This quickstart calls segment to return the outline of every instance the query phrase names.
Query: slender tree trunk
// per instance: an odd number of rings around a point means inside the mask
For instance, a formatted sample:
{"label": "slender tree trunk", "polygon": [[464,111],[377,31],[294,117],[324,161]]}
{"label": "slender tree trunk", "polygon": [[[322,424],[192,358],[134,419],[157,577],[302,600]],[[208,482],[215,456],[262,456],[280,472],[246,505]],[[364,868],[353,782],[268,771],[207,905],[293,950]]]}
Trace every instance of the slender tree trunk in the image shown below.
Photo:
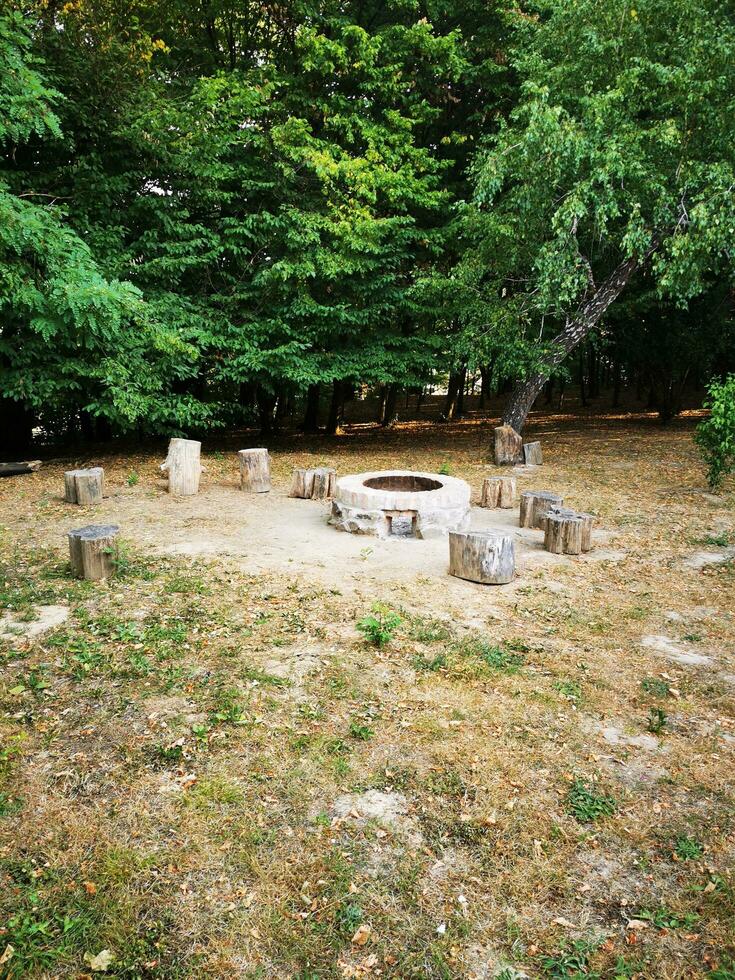
{"label": "slender tree trunk", "polygon": [[586,381],[584,352],[581,349],[579,353],[578,370],[579,385],[580,401],[583,408],[588,406]]}
{"label": "slender tree trunk", "polygon": [[458,371],[450,372],[447,393],[443,415],[446,420],[451,420],[461,414],[462,397],[466,376],[466,366],[464,366]]}
{"label": "slender tree trunk", "polygon": [[307,391],[305,411],[303,422],[303,431],[310,434],[317,433],[319,429],[319,416],[320,384],[313,384],[308,387]]}
{"label": "slender tree trunk", "polygon": [[465,392],[467,380],[467,368],[465,364],[462,369],[460,375],[460,380],[458,390],[456,410],[456,414],[458,418],[462,418],[465,411]]}
{"label": "slender tree trunk", "polygon": [[381,425],[384,427],[391,425],[396,415],[396,410],[398,391],[398,385],[395,383],[391,383],[387,386]]}
{"label": "slender tree trunk", "polygon": [[[505,406],[502,417],[504,422],[520,432],[535,401],[554,368],[564,360],[589,334],[610,306],[617,299],[640,264],[639,258],[630,257],[619,264],[589,299],[584,302],[574,316],[568,320],[563,330],[559,332],[552,342],[552,353],[544,369],[516,386]],[[651,246],[648,254],[652,253],[655,246]]]}
{"label": "slender tree trunk", "polygon": [[617,408],[620,402],[621,382],[621,363],[616,351],[616,354],[613,369],[613,392],[612,407]]}
{"label": "slender tree trunk", "polygon": [[332,395],[330,405],[326,430],[328,434],[332,435],[336,434],[340,427],[342,412],[343,381],[335,379],[333,382]]}

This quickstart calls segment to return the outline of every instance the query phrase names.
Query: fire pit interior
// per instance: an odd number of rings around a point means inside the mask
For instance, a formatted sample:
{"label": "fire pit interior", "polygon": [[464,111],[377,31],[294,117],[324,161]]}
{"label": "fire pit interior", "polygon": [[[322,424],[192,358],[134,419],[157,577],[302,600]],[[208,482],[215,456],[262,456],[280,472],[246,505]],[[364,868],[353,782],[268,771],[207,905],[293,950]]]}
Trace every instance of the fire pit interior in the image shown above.
{"label": "fire pit interior", "polygon": [[436,490],[442,488],[442,483],[437,480],[417,474],[389,474],[366,479],[363,485],[371,489],[391,491],[407,491],[412,492]]}
{"label": "fire pit interior", "polygon": [[404,471],[390,471],[356,474],[337,479],[330,521],[336,528],[353,533],[372,534],[382,537],[410,537],[425,538],[446,533],[450,530],[462,530],[468,528],[470,509],[470,486],[464,481],[445,475]]}

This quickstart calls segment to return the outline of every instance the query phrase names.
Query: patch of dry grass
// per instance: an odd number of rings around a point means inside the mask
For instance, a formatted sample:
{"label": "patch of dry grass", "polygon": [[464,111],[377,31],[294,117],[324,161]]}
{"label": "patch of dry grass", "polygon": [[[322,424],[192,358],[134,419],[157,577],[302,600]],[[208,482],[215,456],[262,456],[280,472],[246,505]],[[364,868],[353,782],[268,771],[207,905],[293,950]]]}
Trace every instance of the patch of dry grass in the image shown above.
{"label": "patch of dry grass", "polygon": [[[102,949],[114,955],[106,975],[127,978],[513,977],[520,970],[533,977],[734,977],[735,882],[732,777],[734,754],[733,565],[688,569],[682,562],[712,537],[735,536],[733,495],[708,496],[686,427],[661,432],[647,426],[584,425],[551,418],[537,420],[544,439],[543,485],[561,489],[570,503],[595,511],[612,535],[609,559],[537,567],[519,589],[495,590],[479,618],[432,578],[342,590],[326,579],[297,580],[288,570],[254,576],[232,559],[162,559],[133,548],[127,573],[106,585],[70,580],[57,526],[69,513],[57,497],[65,462],[0,485],[4,560],[0,575],[1,604],[30,616],[41,603],[69,604],[69,620],[32,641],[8,634],[0,642],[0,909],[6,977],[83,976]],[[444,462],[475,486],[487,468],[478,441],[486,427],[473,421],[439,429],[410,424],[379,435],[355,429],[340,441],[274,445],[274,482],[286,486],[291,466],[317,457],[344,472],[395,465],[434,470]],[[131,495],[155,495],[154,453],[104,458],[108,483]],[[369,647],[354,626],[380,600],[402,617],[391,642],[381,649]],[[705,666],[678,664],[640,642],[651,633],[712,657]],[[207,480],[230,479],[230,459],[211,454]],[[383,819],[366,801],[390,804]]]}

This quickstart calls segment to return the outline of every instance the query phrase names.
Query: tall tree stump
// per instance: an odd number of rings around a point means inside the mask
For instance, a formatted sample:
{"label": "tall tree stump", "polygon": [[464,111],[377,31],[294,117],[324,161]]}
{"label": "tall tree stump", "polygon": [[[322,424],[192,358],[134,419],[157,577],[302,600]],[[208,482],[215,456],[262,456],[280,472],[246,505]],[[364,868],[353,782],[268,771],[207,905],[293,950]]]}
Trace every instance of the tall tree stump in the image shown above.
{"label": "tall tree stump", "polygon": [[71,569],[76,577],[91,580],[96,580],[113,577],[116,570],[117,543],[116,539],[120,528],[115,525],[88,525],[68,533]]}
{"label": "tall tree stump", "polygon": [[172,438],[169,443],[167,458],[160,468],[162,472],[168,472],[168,492],[173,495],[180,496],[194,495],[198,493],[202,468],[200,460],[201,454],[201,442],[197,441],[178,438]]}
{"label": "tall tree stump", "polygon": [[543,520],[551,507],[561,507],[564,499],[558,494],[547,491],[522,491],[520,499],[520,527],[543,529]]}
{"label": "tall tree stump", "polygon": [[545,518],[545,527],[544,546],[547,551],[557,554],[568,554],[577,555],[582,551],[582,520],[574,513],[570,516],[566,513],[556,513],[548,513]]}
{"label": "tall tree stump", "polygon": [[542,454],[541,443],[537,441],[523,444],[523,449],[524,459],[526,464],[541,465],[543,460]]}
{"label": "tall tree stump", "polygon": [[65,498],[66,502],[84,506],[90,506],[101,502],[104,494],[104,471],[102,467],[74,470],[65,472],[64,476],[65,492]]}
{"label": "tall tree stump", "polygon": [[254,448],[238,451],[240,470],[240,486],[242,491],[256,493],[268,492],[271,488],[270,469],[270,460],[268,450],[264,448]]}
{"label": "tall tree stump", "polygon": [[333,495],[336,479],[336,469],[323,467],[314,469],[294,468],[292,475],[292,482],[289,496],[306,499],[330,499]]}
{"label": "tall tree stump", "polygon": [[507,424],[494,428],[494,461],[496,465],[513,465],[523,461],[523,448],[522,438],[514,428]]}
{"label": "tall tree stump", "polygon": [[449,531],[449,571],[451,575],[483,584],[506,584],[512,581],[515,573],[515,553],[513,537],[494,531],[481,531],[459,532]]}
{"label": "tall tree stump", "polygon": [[550,516],[557,516],[580,519],[581,525],[581,551],[585,553],[590,551],[592,547],[592,532],[594,525],[595,519],[594,515],[588,513],[578,512],[568,508],[558,507],[552,507],[548,511],[544,520],[543,527],[545,531],[546,522]]}
{"label": "tall tree stump", "polygon": [[484,479],[481,494],[480,506],[488,508],[512,508],[515,502],[516,492],[516,479],[512,477],[490,477]]}

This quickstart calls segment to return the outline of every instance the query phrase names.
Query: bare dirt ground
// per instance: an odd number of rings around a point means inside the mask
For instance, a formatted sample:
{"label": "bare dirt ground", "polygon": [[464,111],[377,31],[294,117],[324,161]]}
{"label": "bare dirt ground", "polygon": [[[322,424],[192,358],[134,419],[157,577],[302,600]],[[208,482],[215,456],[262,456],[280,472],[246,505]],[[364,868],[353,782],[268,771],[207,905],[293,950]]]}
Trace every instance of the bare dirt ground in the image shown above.
{"label": "bare dirt ground", "polygon": [[[325,505],[286,497],[293,465],[335,465],[339,473],[395,467],[434,471],[445,465],[479,491],[482,478],[498,471],[486,459],[491,424],[476,418],[449,426],[407,421],[386,432],[355,423],[338,439],[285,438],[271,443],[274,489],[266,496],[240,493],[233,450],[258,443],[247,435],[203,446],[206,472],[197,498],[169,498],[157,471],[164,449],[67,456],[28,476],[0,481],[0,605],[0,712],[0,976],[255,977],[660,977],[735,977],[735,837],[732,775],[735,770],[735,500],[730,485],[720,496],[708,493],[687,419],[665,431],[648,420],[537,415],[530,436],[542,439],[545,464],[517,472],[519,489],[558,489],[569,505],[598,514],[595,551],[578,559],[548,555],[539,533],[517,529],[517,513],[473,508],[473,526],[509,526],[517,535],[520,575],[510,587],[482,587],[448,577],[446,542],[356,537],[327,527]],[[127,545],[118,579],[96,585],[69,578],[64,532],[88,521],[119,523]],[[108,497],[92,514],[62,503],[63,470],[85,464],[105,466]],[[375,649],[355,627],[377,602],[401,617],[389,643]]]}

